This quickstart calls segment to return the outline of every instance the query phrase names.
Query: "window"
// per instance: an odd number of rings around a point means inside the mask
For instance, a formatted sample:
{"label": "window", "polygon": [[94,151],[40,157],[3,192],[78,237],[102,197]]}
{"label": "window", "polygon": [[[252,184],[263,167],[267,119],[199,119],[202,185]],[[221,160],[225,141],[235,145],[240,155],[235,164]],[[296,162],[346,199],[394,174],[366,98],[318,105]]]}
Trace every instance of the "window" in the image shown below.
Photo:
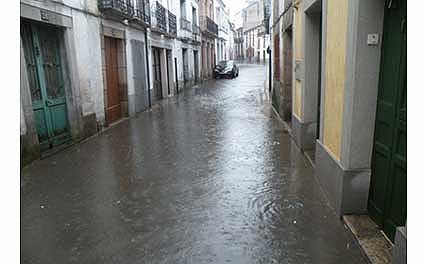
{"label": "window", "polygon": [[180,0],[180,9],[181,17],[185,19],[186,19],[186,4],[185,0]]}

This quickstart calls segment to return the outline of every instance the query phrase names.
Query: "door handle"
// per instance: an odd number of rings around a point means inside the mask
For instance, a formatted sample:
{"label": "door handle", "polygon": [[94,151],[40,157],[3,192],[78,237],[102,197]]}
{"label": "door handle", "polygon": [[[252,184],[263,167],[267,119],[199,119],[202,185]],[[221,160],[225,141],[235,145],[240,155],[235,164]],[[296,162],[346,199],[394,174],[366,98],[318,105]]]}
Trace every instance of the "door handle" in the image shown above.
{"label": "door handle", "polygon": [[45,102],[46,106],[50,106],[54,103],[50,100],[46,100]]}

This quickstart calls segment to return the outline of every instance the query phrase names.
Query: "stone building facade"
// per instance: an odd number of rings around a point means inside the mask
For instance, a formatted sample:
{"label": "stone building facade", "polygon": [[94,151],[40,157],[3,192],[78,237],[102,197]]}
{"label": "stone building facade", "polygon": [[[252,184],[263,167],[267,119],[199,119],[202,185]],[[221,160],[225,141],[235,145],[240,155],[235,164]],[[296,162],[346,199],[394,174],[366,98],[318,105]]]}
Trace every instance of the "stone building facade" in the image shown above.
{"label": "stone building facade", "polygon": [[[176,95],[179,90],[189,87],[201,80],[201,48],[200,11],[196,0],[177,1],[165,0],[97,0],[84,1],[74,0],[52,1],[21,0],[21,126],[21,159],[23,165],[49,152],[84,139],[125,118],[134,116],[138,112],[146,110],[153,104],[163,98]],[[210,60],[212,63],[214,46],[212,44]]]}
{"label": "stone building facade", "polygon": [[[274,59],[272,72],[275,76],[274,94],[281,94],[286,80],[291,79],[292,93],[291,121],[288,121],[287,111],[283,111],[286,120],[290,124],[291,134],[300,148],[307,154],[315,165],[315,173],[337,215],[367,214],[383,231],[389,239],[395,242],[395,251],[397,256],[404,256],[406,237],[405,227],[407,210],[406,205],[406,172],[407,168],[406,145],[407,120],[406,93],[406,23],[407,19],[406,1],[396,0],[391,1],[379,0],[366,1],[356,0],[295,0],[285,2],[283,10],[279,7],[283,1],[273,1],[274,20],[272,28],[277,45],[273,45]],[[292,45],[293,54],[292,63],[292,75],[287,75],[281,61],[285,54],[280,54],[283,45]],[[292,40],[284,39],[281,27],[287,12],[292,13]],[[280,107],[279,96],[275,96],[274,108]]]}

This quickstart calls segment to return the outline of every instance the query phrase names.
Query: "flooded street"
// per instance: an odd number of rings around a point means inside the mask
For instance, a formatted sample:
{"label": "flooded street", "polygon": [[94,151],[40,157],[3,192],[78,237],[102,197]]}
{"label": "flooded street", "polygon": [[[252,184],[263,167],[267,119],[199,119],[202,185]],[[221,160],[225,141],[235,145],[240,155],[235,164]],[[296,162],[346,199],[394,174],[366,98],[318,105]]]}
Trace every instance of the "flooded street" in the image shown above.
{"label": "flooded street", "polygon": [[342,223],[329,206],[314,176],[314,169],[297,147],[272,110],[264,85],[267,70],[261,65],[241,65],[239,78],[207,81],[172,98],[163,100],[150,111],[141,113],[135,118],[123,121],[100,135],[45,159],[37,161],[22,170],[21,205],[21,263],[41,264],[76,263],[238,263],[242,264],[255,263],[365,263],[360,250]]}

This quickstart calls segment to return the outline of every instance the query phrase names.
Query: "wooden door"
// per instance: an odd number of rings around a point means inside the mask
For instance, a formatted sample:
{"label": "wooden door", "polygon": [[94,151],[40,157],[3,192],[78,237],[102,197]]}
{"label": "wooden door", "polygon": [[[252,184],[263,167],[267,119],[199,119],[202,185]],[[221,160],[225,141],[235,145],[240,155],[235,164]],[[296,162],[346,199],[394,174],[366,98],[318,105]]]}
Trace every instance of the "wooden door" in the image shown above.
{"label": "wooden door", "polygon": [[153,82],[154,94],[153,98],[154,100],[158,100],[162,98],[162,89],[161,74],[160,55],[160,49],[156,48],[152,48],[153,58],[153,71],[154,75]]}
{"label": "wooden door", "polygon": [[283,74],[283,83],[284,89],[283,93],[284,101],[284,110],[283,108],[284,113],[283,119],[288,122],[291,122],[292,116],[292,85],[293,63],[293,48],[292,41],[293,43],[292,34],[292,29],[288,29],[283,35],[283,43],[284,47],[283,54],[284,63]]}
{"label": "wooden door", "polygon": [[107,91],[106,116],[106,120],[108,124],[112,123],[118,120],[122,117],[120,92],[119,83],[118,55],[118,39],[104,36],[105,52],[105,56],[106,78]]}
{"label": "wooden door", "polygon": [[196,84],[199,80],[198,74],[199,70],[199,66],[198,51],[193,51],[194,61],[194,77]]}
{"label": "wooden door", "polygon": [[60,41],[61,30],[52,26],[28,23],[24,21],[21,26],[21,32],[22,42],[26,64],[36,127],[41,149],[42,151],[53,147],[63,143],[70,139],[66,100],[61,58]]}
{"label": "wooden door", "polygon": [[186,48],[182,48],[182,53],[183,71],[183,79],[185,83],[188,81],[189,77],[189,73],[188,56],[188,52]]}
{"label": "wooden door", "polygon": [[381,61],[380,77],[377,106],[372,164],[372,173],[368,207],[370,216],[380,225],[391,240],[393,241],[396,227],[405,225],[407,200],[406,195],[406,180],[407,158],[406,147],[407,133],[406,76],[407,72],[406,67],[406,0],[401,0],[386,1]]}
{"label": "wooden door", "polygon": [[[280,36],[278,34],[274,36],[274,78],[277,82],[279,80],[280,76],[280,44],[279,40]],[[249,56],[249,54],[246,55]]]}

